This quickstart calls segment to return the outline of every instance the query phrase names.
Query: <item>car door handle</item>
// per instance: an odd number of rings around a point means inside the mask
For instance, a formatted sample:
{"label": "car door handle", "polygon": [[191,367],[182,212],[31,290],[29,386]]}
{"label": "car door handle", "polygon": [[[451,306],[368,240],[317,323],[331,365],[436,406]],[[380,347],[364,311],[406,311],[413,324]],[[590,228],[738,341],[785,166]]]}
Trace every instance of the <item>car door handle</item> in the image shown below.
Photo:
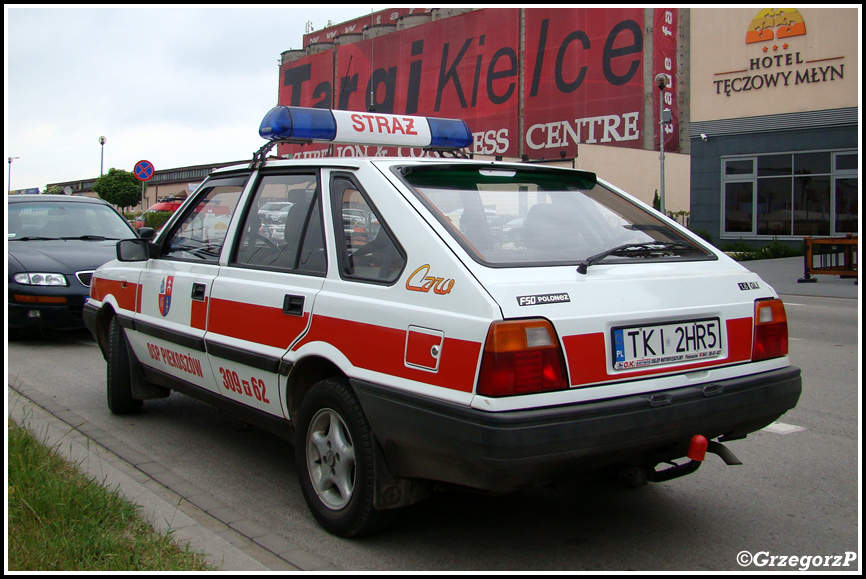
{"label": "car door handle", "polygon": [[304,296],[286,294],[284,297],[283,308],[283,313],[289,315],[302,316],[304,309]]}
{"label": "car door handle", "polygon": [[192,300],[201,301],[205,301],[206,288],[206,284],[200,283],[193,283],[191,296]]}

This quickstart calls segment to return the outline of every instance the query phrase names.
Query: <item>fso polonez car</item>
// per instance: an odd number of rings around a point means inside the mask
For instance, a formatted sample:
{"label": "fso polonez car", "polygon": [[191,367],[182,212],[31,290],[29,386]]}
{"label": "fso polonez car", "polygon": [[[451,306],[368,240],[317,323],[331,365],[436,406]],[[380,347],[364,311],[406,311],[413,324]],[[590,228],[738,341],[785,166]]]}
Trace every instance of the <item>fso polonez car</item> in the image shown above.
{"label": "fso polonez car", "polygon": [[[96,271],[84,317],[107,359],[107,405],[117,415],[140,411],[144,401],[178,391],[234,413],[293,442],[300,485],[313,516],[330,532],[343,536],[362,536],[386,525],[398,507],[413,504],[444,485],[502,492],[532,483],[582,476],[618,475],[633,486],[692,473],[710,451],[732,465],[739,461],[724,444],[769,425],[796,404],[801,390],[800,370],[788,363],[786,310],[774,290],[757,276],[687,230],[589,172],[536,165],[444,157],[268,159],[268,148],[282,141],[338,140],[441,150],[466,148],[473,138],[464,121],[280,106],[269,111],[259,131],[269,141],[249,164],[215,170],[154,239],[121,240],[115,260]],[[277,202],[289,209],[281,229],[263,227],[261,208]]]}

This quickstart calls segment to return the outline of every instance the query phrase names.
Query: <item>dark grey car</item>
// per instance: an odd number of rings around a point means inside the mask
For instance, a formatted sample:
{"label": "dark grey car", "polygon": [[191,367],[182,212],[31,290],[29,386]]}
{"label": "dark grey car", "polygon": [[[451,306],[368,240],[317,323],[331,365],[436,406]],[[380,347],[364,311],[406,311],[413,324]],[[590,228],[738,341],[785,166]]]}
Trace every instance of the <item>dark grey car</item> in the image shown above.
{"label": "dark grey car", "polygon": [[8,325],[11,330],[30,327],[61,328],[83,327],[82,308],[89,295],[91,277],[94,270],[104,263],[115,258],[117,240],[137,237],[136,232],[116,209],[101,199],[55,195],[18,195],[7,198],[8,229],[7,234],[8,262]]}

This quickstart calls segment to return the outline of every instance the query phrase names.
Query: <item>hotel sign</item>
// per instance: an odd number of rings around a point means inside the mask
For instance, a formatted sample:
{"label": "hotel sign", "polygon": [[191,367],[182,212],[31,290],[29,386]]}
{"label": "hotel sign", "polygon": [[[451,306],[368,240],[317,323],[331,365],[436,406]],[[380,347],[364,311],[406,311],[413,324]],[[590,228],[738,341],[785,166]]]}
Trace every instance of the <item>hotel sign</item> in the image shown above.
{"label": "hotel sign", "polygon": [[820,58],[810,58],[805,54],[805,50],[794,46],[797,37],[806,36],[806,24],[799,12],[792,9],[763,9],[755,16],[746,32],[745,41],[746,45],[755,45],[756,53],[746,61],[742,69],[715,73],[713,83],[716,95],[732,96],[742,93],[780,89],[788,87],[826,83],[844,79],[845,68],[844,55],[827,55]]}

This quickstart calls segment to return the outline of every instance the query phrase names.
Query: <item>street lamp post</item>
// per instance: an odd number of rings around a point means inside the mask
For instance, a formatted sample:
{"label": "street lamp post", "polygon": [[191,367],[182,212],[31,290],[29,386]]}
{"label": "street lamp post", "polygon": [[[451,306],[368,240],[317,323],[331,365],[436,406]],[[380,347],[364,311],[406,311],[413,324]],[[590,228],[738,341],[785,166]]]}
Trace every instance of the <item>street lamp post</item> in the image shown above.
{"label": "street lamp post", "polygon": [[668,82],[668,76],[660,72],[654,79],[655,82],[659,89],[659,100],[660,104],[659,113],[659,136],[660,158],[660,188],[659,192],[660,206],[660,211],[666,215],[665,204],[665,183],[664,160],[664,125],[671,120],[671,110],[664,110],[664,90]]}
{"label": "street lamp post", "polygon": [[107,139],[103,136],[99,136],[99,142],[101,146],[100,170],[100,177],[102,177],[103,173],[103,167],[104,147],[104,143],[105,145]]}
{"label": "street lamp post", "polygon": [[11,166],[14,159],[19,159],[20,157],[15,156],[17,157],[8,157],[8,162],[9,166],[8,173],[8,185],[7,194],[11,194]]}

